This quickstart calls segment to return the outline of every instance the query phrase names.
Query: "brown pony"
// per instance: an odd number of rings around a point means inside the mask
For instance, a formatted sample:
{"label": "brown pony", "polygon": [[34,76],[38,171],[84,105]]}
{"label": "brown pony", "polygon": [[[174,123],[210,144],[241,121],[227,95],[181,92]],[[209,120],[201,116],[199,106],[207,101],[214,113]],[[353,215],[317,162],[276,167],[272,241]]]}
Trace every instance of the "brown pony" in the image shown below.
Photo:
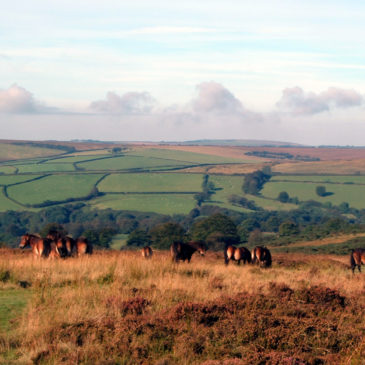
{"label": "brown pony", "polygon": [[242,260],[244,264],[252,262],[251,261],[251,256],[250,252],[247,248],[243,247],[237,247],[229,245],[225,247],[224,253],[225,263],[227,266],[230,260],[235,261],[236,261],[239,266],[241,261]]}
{"label": "brown pony", "polygon": [[54,244],[51,245],[51,240],[32,234],[26,234],[21,237],[19,247],[23,249],[29,246],[31,247],[34,258],[47,257],[52,257],[50,258],[60,257],[59,251],[56,245]]}
{"label": "brown pony", "polygon": [[361,265],[365,265],[365,249],[362,248],[352,249],[350,256],[350,262],[353,273],[355,272],[355,268],[358,267],[359,272],[361,272]]}
{"label": "brown pony", "polygon": [[256,246],[252,251],[251,255],[252,261],[253,264],[257,263],[259,266],[264,267],[271,267],[272,263],[272,259],[270,251],[266,247],[260,246]]}
{"label": "brown pony", "polygon": [[142,258],[143,257],[147,259],[150,259],[152,257],[153,253],[153,251],[151,247],[147,246],[146,246],[141,249]]}
{"label": "brown pony", "polygon": [[72,237],[66,236],[65,237],[61,237],[55,241],[56,244],[59,249],[62,253],[62,256],[65,257],[70,257],[75,255],[76,253],[76,242]]}
{"label": "brown pony", "polygon": [[177,262],[181,259],[184,263],[186,259],[189,263],[194,252],[198,251],[202,257],[203,255],[204,257],[206,250],[207,252],[207,247],[205,243],[192,241],[187,243],[178,242],[174,242],[170,247],[170,251],[172,259],[173,262]]}
{"label": "brown pony", "polygon": [[83,256],[81,255],[87,254],[91,255],[93,252],[93,247],[91,243],[84,237],[79,237],[76,241],[76,252],[78,257]]}

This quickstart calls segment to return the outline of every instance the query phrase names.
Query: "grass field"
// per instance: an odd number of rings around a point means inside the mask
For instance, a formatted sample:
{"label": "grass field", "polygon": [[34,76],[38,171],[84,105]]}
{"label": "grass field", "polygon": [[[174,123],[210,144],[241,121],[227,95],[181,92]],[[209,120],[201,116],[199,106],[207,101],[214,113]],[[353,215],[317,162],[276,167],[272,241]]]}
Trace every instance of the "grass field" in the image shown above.
{"label": "grass field", "polygon": [[15,172],[15,167],[11,166],[1,166],[0,164],[0,176],[1,174],[2,173],[7,174],[11,174]]}
{"label": "grass field", "polygon": [[32,172],[30,173],[37,172],[56,172],[61,171],[59,172],[68,171],[75,171],[75,167],[71,164],[55,163],[44,163],[42,164],[31,164],[19,165],[15,166],[18,168],[18,173],[27,173]]}
{"label": "grass field", "polygon": [[90,206],[101,209],[109,208],[119,210],[126,210],[148,212],[154,212],[162,214],[187,214],[194,208],[196,203],[193,198],[193,194],[183,194],[179,195],[175,194],[135,194],[121,195],[107,194],[107,195],[94,199],[89,202]]}
{"label": "grass field", "polygon": [[160,174],[155,173],[141,174],[133,173],[135,174],[113,174],[108,176],[104,179],[101,182],[98,186],[99,191],[104,192],[197,192],[201,191],[202,179],[202,175],[198,174],[158,173]]}
{"label": "grass field", "polygon": [[217,189],[214,194],[211,198],[212,202],[210,204],[221,206],[225,208],[237,210],[242,211],[246,211],[248,210],[233,205],[229,203],[228,198],[230,195],[234,194],[246,197],[247,199],[255,201],[256,205],[265,209],[272,210],[286,210],[295,208],[297,206],[290,204],[284,204],[277,201],[270,200],[262,198],[258,196],[251,195],[242,193],[242,186],[244,179],[242,176],[215,176],[211,175],[209,181],[213,182]]}
{"label": "grass field", "polygon": [[102,175],[96,174],[69,174],[65,175],[54,175],[48,176],[39,180],[33,181],[26,183],[9,187],[8,190],[8,196],[24,204],[38,204],[48,200],[59,201],[70,198],[82,197],[89,194],[93,186]]}
{"label": "grass field", "polygon": [[152,149],[139,149],[129,152],[132,154],[147,157],[152,157],[186,162],[194,164],[196,163],[205,164],[237,163],[247,163],[258,162],[254,160],[251,160],[242,154],[242,158],[232,157],[227,157],[211,154],[206,154],[187,151],[181,151],[170,149],[162,149],[154,148]]}
{"label": "grass field", "polygon": [[365,184],[365,176],[330,176],[324,175],[326,176],[306,175],[295,175],[297,176],[289,175],[282,176],[275,176],[271,177],[270,181],[283,181],[304,182],[302,181],[309,182],[319,182],[323,183],[328,182],[332,183],[351,184]]}
{"label": "grass field", "polygon": [[114,236],[113,237],[111,244],[110,243],[110,248],[115,250],[119,250],[124,246],[125,246],[129,235],[127,234],[118,234]]}
{"label": "grass field", "polygon": [[171,161],[163,159],[150,157],[133,156],[129,155],[130,156],[126,156],[116,157],[107,159],[103,159],[87,162],[79,163],[78,166],[84,169],[89,170],[119,170],[142,169],[146,169],[167,166],[172,167],[179,166],[183,166],[188,164],[187,162]]}
{"label": "grass field", "polygon": [[[156,252],[151,260],[143,260],[138,252],[97,252],[91,258],[62,260],[42,260],[34,262],[29,255],[2,250],[0,256],[0,266],[3,278],[0,282],[0,297],[6,297],[15,303],[22,303],[14,313],[16,321],[9,323],[7,310],[0,311],[1,321],[11,332],[0,331],[0,362],[52,364],[58,363],[169,364],[290,364],[344,364],[361,365],[365,356],[364,330],[365,326],[365,275],[352,275],[347,265],[347,257],[323,255],[274,254],[272,269],[262,269],[252,266],[223,265],[223,254],[210,252],[203,258],[194,255],[190,264],[172,264],[168,252]],[[19,281],[30,283],[30,288],[19,290]],[[24,292],[29,292],[28,304],[20,311],[25,299]]]}
{"label": "grass field", "polygon": [[5,212],[9,210],[20,211],[24,210],[25,209],[21,206],[13,202],[4,196],[2,190],[0,190],[0,212]]}
{"label": "grass field", "polygon": [[286,191],[290,197],[298,197],[300,201],[315,200],[323,203],[330,202],[333,204],[338,205],[344,202],[348,202],[350,206],[360,209],[365,206],[365,186],[357,185],[343,185],[320,183],[321,186],[325,186],[327,192],[333,194],[323,197],[321,197],[316,194],[317,183],[287,182],[267,182],[265,185],[261,193],[264,196],[276,199],[281,191]]}
{"label": "grass field", "polygon": [[19,159],[38,157],[54,155],[60,154],[65,152],[64,151],[53,149],[37,147],[17,145],[5,143],[0,143],[0,161],[14,160]]}
{"label": "grass field", "polygon": [[22,182],[36,178],[40,176],[41,175],[30,175],[32,176],[26,175],[14,175],[4,176],[0,175],[0,185],[9,185],[17,183]]}

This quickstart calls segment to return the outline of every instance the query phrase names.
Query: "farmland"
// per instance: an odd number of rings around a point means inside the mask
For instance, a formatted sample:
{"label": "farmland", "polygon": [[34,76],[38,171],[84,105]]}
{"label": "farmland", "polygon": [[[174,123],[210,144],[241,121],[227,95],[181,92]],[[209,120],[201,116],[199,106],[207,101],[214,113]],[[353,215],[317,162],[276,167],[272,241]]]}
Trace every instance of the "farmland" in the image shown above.
{"label": "farmland", "polygon": [[[167,252],[156,252],[151,261],[144,261],[138,252],[97,252],[90,258],[81,259],[33,261],[28,253],[3,249],[0,256],[0,289],[2,293],[0,304],[0,358],[2,363],[118,363],[129,364],[162,362],[168,364],[219,364],[223,360],[233,364],[248,364],[297,362],[302,363],[361,364],[365,354],[363,338],[365,325],[364,275],[352,275],[347,265],[348,257],[324,255],[312,256],[293,254],[273,254],[273,268],[267,270],[252,266],[224,265],[222,253],[208,252],[205,258],[193,256],[191,264],[172,265]],[[27,283],[27,288],[20,288],[19,282]]]}
{"label": "farmland", "polygon": [[[110,145],[73,143],[55,144],[54,150],[49,143],[42,149],[42,144],[13,144],[9,142],[0,144],[0,160],[13,157],[12,161],[5,161],[0,164],[0,185],[4,186],[1,201],[0,211],[9,209],[22,210],[26,207],[36,209],[45,204],[63,204],[66,200],[87,198],[85,202],[88,206],[103,209],[107,208],[133,210],[166,214],[186,214],[195,206],[194,195],[202,191],[203,176],[209,174],[209,180],[215,187],[209,200],[205,201],[202,205],[212,205],[241,212],[248,212],[247,208],[232,204],[228,198],[233,194],[255,202],[256,206],[261,209],[284,211],[296,209],[296,205],[291,202],[284,203],[277,200],[278,194],[283,191],[287,192],[291,198],[297,198],[299,202],[310,200],[338,205],[344,202],[357,209],[364,208],[365,177],[361,173],[365,154],[363,149],[353,149],[270,148],[264,149],[273,155],[278,154],[308,157],[322,160],[307,162],[269,159],[245,154],[259,151],[259,147],[206,146],[130,145],[121,147],[117,153],[113,153]],[[270,165],[274,175],[258,195],[244,194],[242,190],[244,175],[263,168]],[[315,194],[315,189],[318,184],[324,185],[328,194],[322,198]],[[89,195],[93,188],[101,194]],[[354,160],[348,160],[352,153]]]}

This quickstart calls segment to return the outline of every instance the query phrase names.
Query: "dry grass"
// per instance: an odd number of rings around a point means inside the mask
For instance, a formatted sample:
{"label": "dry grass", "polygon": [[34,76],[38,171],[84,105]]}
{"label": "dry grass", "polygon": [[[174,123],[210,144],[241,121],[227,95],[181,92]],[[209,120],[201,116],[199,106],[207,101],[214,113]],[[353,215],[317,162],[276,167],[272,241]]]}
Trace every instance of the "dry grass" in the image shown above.
{"label": "dry grass", "polygon": [[365,159],[355,159],[351,160],[324,161],[312,162],[289,162],[281,163],[272,167],[272,172],[278,172],[292,174],[305,174],[309,175],[322,174],[329,174],[327,175],[336,174],[344,175],[365,174]]}
{"label": "dry grass", "polygon": [[365,275],[352,275],[348,267],[348,257],[312,256],[277,254],[273,256],[273,269],[262,269],[250,265],[237,267],[234,263],[225,268],[222,254],[211,252],[204,258],[194,255],[190,264],[172,264],[167,252],[156,252],[151,261],[142,259],[139,252],[98,252],[93,256],[80,259],[34,261],[28,253],[21,253],[17,250],[1,250],[0,255],[0,272],[8,272],[7,280],[0,281],[0,289],[7,290],[19,287],[19,282],[29,282],[32,298],[23,314],[17,321],[13,334],[0,336],[0,349],[5,363],[12,356],[14,363],[50,363],[151,364],[193,364],[211,360],[208,364],[221,364],[225,359],[227,364],[294,363],[295,358],[303,363],[344,363],[351,360],[353,364],[361,364],[361,356],[365,355],[365,347],[362,341],[365,329]]}

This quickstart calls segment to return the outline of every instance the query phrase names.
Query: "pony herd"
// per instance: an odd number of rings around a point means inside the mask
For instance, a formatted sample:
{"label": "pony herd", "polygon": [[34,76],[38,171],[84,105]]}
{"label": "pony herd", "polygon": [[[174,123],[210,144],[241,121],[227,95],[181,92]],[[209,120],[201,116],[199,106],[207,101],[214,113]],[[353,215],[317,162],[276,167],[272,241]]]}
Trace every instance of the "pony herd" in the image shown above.
{"label": "pony herd", "polygon": [[[265,247],[261,246],[257,246],[250,252],[246,247],[237,247],[230,245],[226,245],[224,251],[224,261],[227,266],[230,261],[236,261],[239,266],[241,261],[245,264],[248,263],[257,264],[263,267],[270,267],[272,264],[271,252]],[[205,243],[192,241],[187,243],[179,242],[173,242],[170,247],[170,254],[173,262],[181,261],[190,263],[191,258],[194,253],[197,252],[203,257],[208,248]],[[152,257],[153,251],[151,247],[146,246],[141,249],[142,257],[148,259]]]}
{"label": "pony herd", "polygon": [[64,236],[57,232],[50,232],[45,239],[36,234],[26,234],[21,237],[19,247],[23,249],[27,247],[31,247],[34,258],[56,258],[79,257],[85,254],[92,254],[93,250],[92,246],[85,237],[78,237],[76,240],[69,236]]}

